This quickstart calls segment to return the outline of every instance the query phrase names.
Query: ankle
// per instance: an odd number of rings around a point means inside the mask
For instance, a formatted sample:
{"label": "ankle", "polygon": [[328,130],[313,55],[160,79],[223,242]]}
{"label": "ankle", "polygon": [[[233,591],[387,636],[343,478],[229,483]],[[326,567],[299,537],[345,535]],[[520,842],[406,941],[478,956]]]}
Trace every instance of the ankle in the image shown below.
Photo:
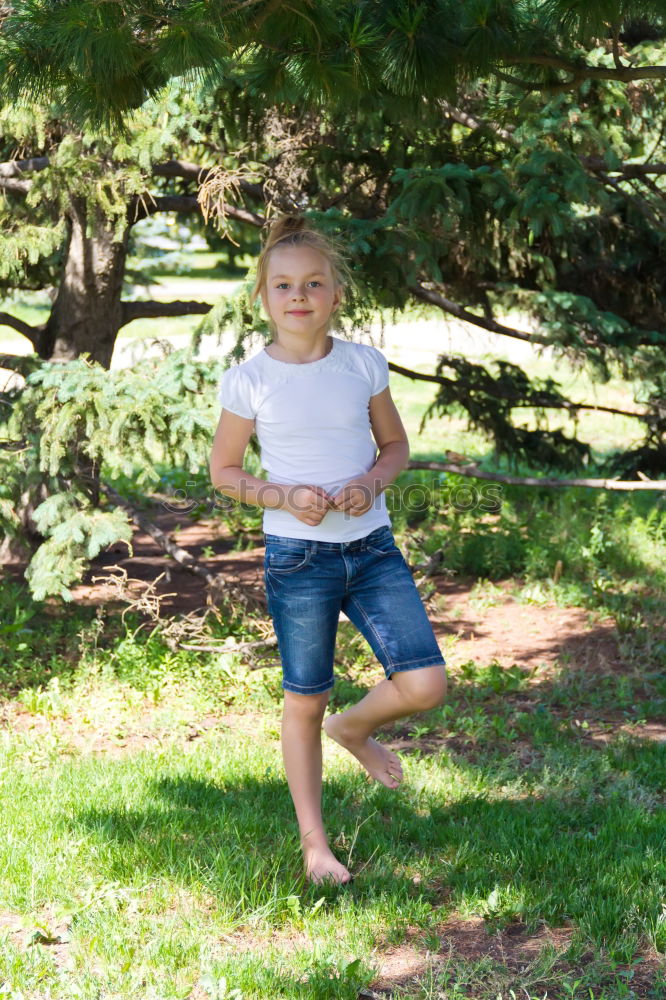
{"label": "ankle", "polygon": [[305,835],[300,834],[300,842],[303,852],[308,852],[323,849],[329,847],[328,839],[324,829],[313,831]]}

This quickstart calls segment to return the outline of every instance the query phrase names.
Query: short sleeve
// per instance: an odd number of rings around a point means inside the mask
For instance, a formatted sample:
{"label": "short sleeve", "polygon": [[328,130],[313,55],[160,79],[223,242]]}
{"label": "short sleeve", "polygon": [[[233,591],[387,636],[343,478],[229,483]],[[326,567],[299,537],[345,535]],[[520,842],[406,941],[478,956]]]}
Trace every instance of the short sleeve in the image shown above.
{"label": "short sleeve", "polygon": [[370,373],[371,375],[371,396],[378,394],[389,386],[389,373],[388,362],[384,355],[376,348],[369,346]]}
{"label": "short sleeve", "polygon": [[250,394],[246,379],[243,378],[243,374],[236,366],[228,369],[223,373],[218,390],[218,399],[223,408],[247,419],[254,419],[255,415],[252,411]]}

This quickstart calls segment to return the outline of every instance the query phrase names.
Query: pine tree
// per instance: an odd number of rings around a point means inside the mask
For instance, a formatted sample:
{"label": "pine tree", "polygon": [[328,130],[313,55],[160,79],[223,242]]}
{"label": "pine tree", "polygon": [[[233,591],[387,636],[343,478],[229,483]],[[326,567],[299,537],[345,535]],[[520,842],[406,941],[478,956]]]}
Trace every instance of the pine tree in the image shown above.
{"label": "pine tree", "polygon": [[[52,312],[42,327],[30,327],[5,311],[0,318],[30,339],[35,355],[2,361],[27,376],[25,385],[4,393],[9,409],[0,493],[0,515],[10,536],[38,544],[28,572],[35,594],[68,593],[68,586],[110,538],[129,538],[126,515],[106,509],[99,488],[99,467],[122,468],[168,442],[176,461],[204,461],[208,412],[200,396],[214,378],[189,354],[149,373],[159,383],[178,361],[178,397],[142,394],[131,377],[107,373],[117,331],[135,317],[205,313],[199,333],[233,327],[238,338],[233,357],[243,357],[245,334],[259,323],[242,292],[233,302],[164,304],[122,301],[129,233],[137,220],[158,211],[183,211],[251,246],[271,212],[298,210],[348,245],[356,281],[344,320],[350,328],[368,321],[380,305],[399,311],[414,300],[504,336],[548,345],[578,365],[589,364],[601,382],[617,371],[636,381],[638,425],[645,428],[644,440],[616,459],[614,470],[624,475],[659,474],[666,468],[663,179],[661,115],[664,102],[665,22],[658,5],[604,3],[604,16],[594,18],[595,5],[544,3],[326,3],[313,24],[308,5],[240,4],[224,9],[202,33],[198,4],[131,3],[99,5],[61,0],[55,13],[37,0],[27,0],[6,13],[0,45],[0,140],[3,144],[0,271],[2,289],[54,287]],[[536,468],[563,470],[580,466],[590,454],[584,442],[541,426],[528,433],[519,423],[521,405],[576,413],[586,402],[567,399],[553,380],[535,384],[513,365],[492,369],[443,356],[431,379],[438,388],[429,413],[465,412],[495,445],[496,456],[525,459]],[[537,333],[509,328],[496,317],[517,304],[538,321]],[[70,29],[86,14],[87,31]]]}

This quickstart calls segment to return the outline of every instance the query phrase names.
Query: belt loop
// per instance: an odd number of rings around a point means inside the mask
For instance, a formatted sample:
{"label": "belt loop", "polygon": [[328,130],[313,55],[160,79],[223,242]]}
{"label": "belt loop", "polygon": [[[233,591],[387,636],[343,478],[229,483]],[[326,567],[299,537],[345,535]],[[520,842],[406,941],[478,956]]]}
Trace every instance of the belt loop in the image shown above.
{"label": "belt loop", "polygon": [[310,541],[311,548],[311,552],[313,557],[316,556],[318,548],[318,543],[315,539]]}

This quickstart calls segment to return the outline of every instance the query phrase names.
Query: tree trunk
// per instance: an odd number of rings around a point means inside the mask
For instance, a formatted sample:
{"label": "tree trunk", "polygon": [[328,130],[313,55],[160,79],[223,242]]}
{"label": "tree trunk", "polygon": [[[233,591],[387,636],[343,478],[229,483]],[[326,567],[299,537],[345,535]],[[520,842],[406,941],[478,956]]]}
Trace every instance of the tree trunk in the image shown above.
{"label": "tree trunk", "polygon": [[[126,227],[121,241],[115,241],[112,227],[99,211],[91,218],[84,199],[72,198],[68,217],[68,236],[63,274],[49,318],[45,326],[39,347],[39,356],[52,360],[73,360],[83,352],[89,352],[90,359],[110,368],[115,343],[122,321],[121,296],[130,227]],[[90,223],[90,235],[85,231]]]}
{"label": "tree trunk", "polygon": [[[90,360],[110,368],[115,343],[122,320],[121,296],[130,227],[126,225],[121,242],[115,240],[112,227],[99,211],[91,217],[83,199],[73,198],[67,215],[68,235],[63,273],[49,318],[39,334],[36,350],[40,357],[53,361],[75,360],[83,352],[89,352]],[[21,524],[20,535],[6,537],[0,541],[0,560],[7,563],[26,562],[43,540],[33,519],[34,509],[49,496],[45,482],[32,483],[23,493],[15,509]],[[99,471],[87,457],[82,456],[77,471],[93,504],[99,503]]]}

